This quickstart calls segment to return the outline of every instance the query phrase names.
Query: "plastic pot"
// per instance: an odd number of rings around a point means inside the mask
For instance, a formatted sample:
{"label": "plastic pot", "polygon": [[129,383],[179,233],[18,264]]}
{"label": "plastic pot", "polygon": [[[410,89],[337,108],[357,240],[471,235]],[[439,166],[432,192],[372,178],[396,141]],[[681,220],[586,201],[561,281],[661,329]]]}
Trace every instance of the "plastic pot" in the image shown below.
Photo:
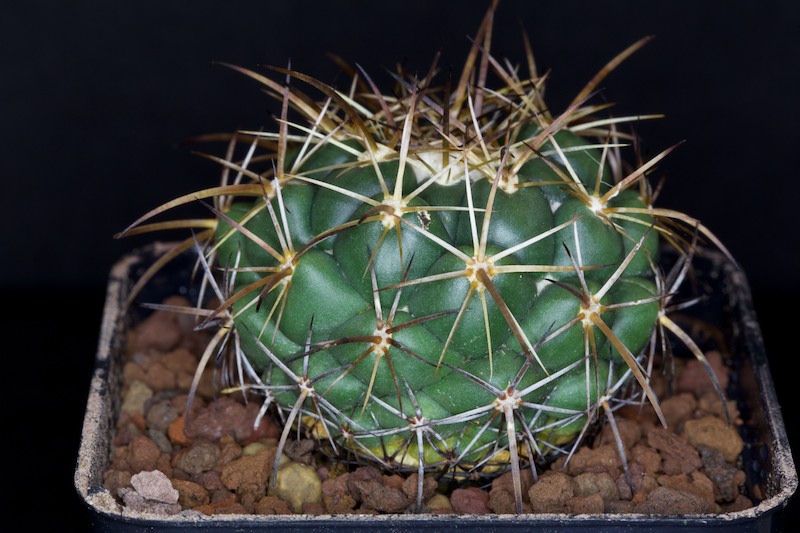
{"label": "plastic pot", "polygon": [[[89,510],[94,531],[111,532],[156,531],[226,531],[251,532],[269,530],[290,531],[373,531],[377,529],[396,531],[438,531],[443,530],[564,532],[568,531],[603,532],[696,532],[723,531],[733,533],[780,531],[781,513],[797,489],[798,479],[746,277],[717,253],[704,250],[695,260],[696,287],[709,296],[701,309],[702,319],[715,324],[727,339],[734,379],[728,397],[737,400],[743,421],[742,434],[745,441],[744,468],[747,475],[746,494],[756,505],[743,511],[714,515],[658,516],[631,514],[575,515],[555,514],[499,515],[441,515],[419,514],[385,515],[285,515],[267,516],[245,515],[220,515],[197,518],[141,516],[122,510],[108,490],[103,487],[103,474],[107,467],[119,403],[124,340],[128,329],[143,317],[135,306],[127,313],[122,306],[132,285],[147,265],[166,249],[167,244],[157,244],[136,251],[121,259],[111,270],[93,377],[91,382],[74,480],[77,492]],[[192,298],[197,293],[186,281],[191,279],[192,257],[169,264],[148,287],[140,300],[154,302],[176,293]]]}

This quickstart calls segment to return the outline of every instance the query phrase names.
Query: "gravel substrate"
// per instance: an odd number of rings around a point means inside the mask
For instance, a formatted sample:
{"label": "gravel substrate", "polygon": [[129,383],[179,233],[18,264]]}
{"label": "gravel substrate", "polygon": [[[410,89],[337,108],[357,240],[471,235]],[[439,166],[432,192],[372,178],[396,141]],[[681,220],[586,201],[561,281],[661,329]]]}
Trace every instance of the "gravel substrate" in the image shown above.
{"label": "gravel substrate", "polygon": [[[274,486],[270,483],[280,429],[268,416],[254,429],[254,422],[261,404],[257,398],[245,402],[241,394],[220,395],[213,386],[213,368],[205,372],[187,424],[184,414],[196,365],[208,337],[192,331],[192,318],[157,310],[129,334],[121,407],[109,466],[103,483],[128,509],[161,515],[182,513],[225,514],[366,514],[417,512],[418,475],[387,474],[372,466],[345,467],[318,453],[312,440],[291,441],[285,448]],[[613,513],[686,514],[727,513],[752,507],[753,503],[743,492],[745,476],[741,463],[742,440],[735,426],[739,423],[734,402],[728,402],[735,425],[727,426],[720,402],[703,367],[694,361],[678,362],[674,392],[668,395],[663,382],[656,384],[669,430],[661,427],[650,407],[621,409],[616,415],[627,456],[630,484],[608,427],[578,451],[568,462],[561,457],[535,478],[528,469],[523,472],[524,510],[531,513]],[[423,512],[471,514],[513,513],[515,509],[510,472],[492,480],[459,484],[438,482],[432,476],[423,482]],[[707,354],[723,387],[729,379],[719,352]],[[186,304],[177,296],[167,303]]]}

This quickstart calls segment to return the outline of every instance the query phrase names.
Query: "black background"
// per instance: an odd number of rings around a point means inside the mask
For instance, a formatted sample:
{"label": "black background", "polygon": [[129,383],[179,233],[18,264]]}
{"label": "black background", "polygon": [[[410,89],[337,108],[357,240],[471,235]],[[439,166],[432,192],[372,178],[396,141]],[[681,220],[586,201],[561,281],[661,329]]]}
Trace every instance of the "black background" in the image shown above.
{"label": "black background", "polygon": [[[381,85],[388,86],[386,71],[402,60],[410,72],[426,72],[436,50],[442,47],[442,68],[459,70],[486,6],[484,1],[324,2],[296,1],[147,1],[128,2],[28,0],[4,3],[0,20],[0,236],[0,289],[4,311],[3,355],[13,363],[4,380],[15,398],[3,415],[4,437],[20,452],[13,484],[4,479],[3,504],[15,513],[25,508],[44,524],[84,530],[86,519],[71,483],[109,268],[123,254],[145,241],[111,238],[143,212],[170,198],[217,182],[218,169],[179,144],[193,135],[234,129],[269,127],[277,105],[250,80],[214,63],[218,60],[256,69],[265,64],[287,66],[335,83],[338,67],[323,55],[328,50],[364,67]],[[659,204],[697,216],[726,243],[748,276],[791,441],[798,443],[791,363],[797,357],[795,311],[799,297],[796,170],[800,141],[800,3],[789,1],[548,2],[504,0],[496,16],[493,53],[523,63],[521,27],[528,31],[541,72],[552,69],[547,95],[550,106],[559,111],[608,60],[644,35],[657,37],[602,82],[599,98],[617,103],[615,114],[665,113],[665,118],[640,125],[645,153],[653,155],[678,142],[686,141],[658,166],[667,179]],[[794,505],[786,515],[787,532],[800,525]],[[31,494],[47,507],[35,512],[26,501]],[[58,517],[50,506],[59,501],[69,515]]]}

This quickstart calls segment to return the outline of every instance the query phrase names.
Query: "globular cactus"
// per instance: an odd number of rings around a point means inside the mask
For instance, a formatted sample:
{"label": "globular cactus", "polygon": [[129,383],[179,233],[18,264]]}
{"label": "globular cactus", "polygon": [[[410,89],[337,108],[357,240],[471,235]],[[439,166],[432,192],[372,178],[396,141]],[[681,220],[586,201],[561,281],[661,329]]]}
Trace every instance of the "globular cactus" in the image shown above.
{"label": "globular cactus", "polygon": [[[589,102],[603,76],[648,40],[635,43],[604,67],[563,112],[554,116],[543,100],[544,83],[528,51],[530,71],[526,77],[490,55],[491,8],[479,30],[461,78],[438,82],[436,64],[419,80],[397,72],[394,91],[382,94],[367,73],[353,68],[352,85],[339,90],[292,69],[272,68],[285,82],[237,66],[228,66],[258,81],[283,103],[276,132],[240,131],[231,135],[227,154],[213,157],[224,168],[222,184],[171,201],[143,216],[122,234],[186,227],[195,231],[158,265],[191,248],[198,249],[207,288],[221,304],[206,311],[199,327],[218,327],[204,359],[224,354],[230,387],[260,392],[285,420],[282,443],[299,427],[335,451],[371,461],[386,468],[471,477],[513,470],[518,510],[522,510],[519,468],[571,451],[599,418],[612,417],[615,406],[646,397],[661,417],[647,364],[673,333],[703,359],[702,353],[669,316],[674,281],[679,283],[698,237],[722,245],[693,217],[653,206],[654,194],[647,177],[671,148],[644,162],[624,159],[636,137],[623,131],[625,123],[650,117],[602,117],[608,105]],[[170,208],[209,199],[210,219],[142,224]],[[679,251],[677,274],[664,273],[658,258],[666,245]],[[322,97],[309,97],[298,86],[308,86]],[[487,81],[491,72],[502,82],[497,87]]]}

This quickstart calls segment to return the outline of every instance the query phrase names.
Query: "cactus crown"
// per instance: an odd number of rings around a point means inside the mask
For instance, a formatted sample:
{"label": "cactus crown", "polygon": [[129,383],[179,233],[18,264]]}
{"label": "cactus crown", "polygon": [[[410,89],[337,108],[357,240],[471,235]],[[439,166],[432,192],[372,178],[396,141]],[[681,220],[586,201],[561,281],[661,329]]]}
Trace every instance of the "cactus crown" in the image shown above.
{"label": "cactus crown", "polygon": [[[725,248],[696,218],[657,206],[649,175],[674,146],[643,162],[635,152],[632,166],[624,154],[637,147],[635,135],[624,131],[626,124],[654,116],[604,117],[608,104],[591,104],[593,93],[605,75],[650,39],[639,40],[604,66],[562,113],[554,114],[543,101],[545,77],[539,75],[526,41],[527,74],[490,54],[494,5],[486,12],[460,77],[441,80],[436,61],[422,78],[397,71],[393,91],[382,94],[367,72],[349,68],[353,83],[340,90],[292,69],[269,67],[283,82],[235,65],[227,66],[255,80],[282,103],[276,131],[238,131],[229,135],[227,152],[222,156],[203,154],[222,165],[221,184],[170,201],[142,216],[119,236],[185,227],[192,233],[157,262],[132,291],[132,297],[159,267],[180,254],[196,249],[204,287],[219,303],[211,309],[177,309],[200,316],[198,328],[216,328],[203,363],[215,356],[225,368],[223,389],[258,392],[286,420],[281,446],[294,428],[303,428],[334,452],[342,451],[392,469],[470,477],[512,470],[521,511],[520,468],[555,455],[570,454],[599,418],[611,419],[617,406],[647,398],[664,422],[649,377],[650,362],[677,337],[702,361],[703,353],[670,317],[675,292],[685,276],[699,240]],[[200,200],[212,214],[204,220],[149,221],[169,210]],[[669,273],[659,265],[660,250],[669,245],[681,257]]]}

